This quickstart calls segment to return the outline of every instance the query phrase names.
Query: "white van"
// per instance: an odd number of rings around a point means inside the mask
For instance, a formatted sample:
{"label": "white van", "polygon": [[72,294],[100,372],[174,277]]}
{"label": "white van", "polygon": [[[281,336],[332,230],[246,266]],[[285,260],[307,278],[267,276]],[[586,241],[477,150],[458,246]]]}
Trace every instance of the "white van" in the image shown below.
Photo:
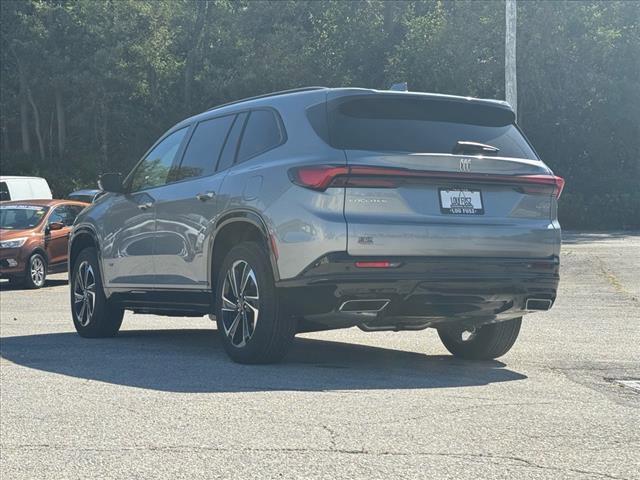
{"label": "white van", "polygon": [[52,193],[48,184],[44,178],[37,177],[17,176],[0,176],[0,201],[17,200],[52,199]]}

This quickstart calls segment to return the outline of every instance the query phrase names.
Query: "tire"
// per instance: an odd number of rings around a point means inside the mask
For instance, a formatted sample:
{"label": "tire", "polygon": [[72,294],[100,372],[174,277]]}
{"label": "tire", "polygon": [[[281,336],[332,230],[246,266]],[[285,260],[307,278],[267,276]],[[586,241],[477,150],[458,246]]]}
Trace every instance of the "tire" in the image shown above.
{"label": "tire", "polygon": [[37,289],[41,288],[45,285],[47,272],[47,262],[45,256],[37,252],[31,255],[28,260],[24,278],[24,287],[32,289]]}
{"label": "tire", "polygon": [[[215,301],[217,326],[225,350],[233,361],[246,364],[260,364],[277,362],[285,356],[291,346],[296,330],[296,321],[291,315],[282,314],[267,251],[255,242],[245,242],[231,249],[225,257],[217,276]],[[236,272],[235,288],[232,272]]]}
{"label": "tire", "polygon": [[95,248],[86,248],[80,252],[74,264],[73,270],[70,274],[70,290],[71,310],[75,329],[80,336],[87,338],[96,338],[111,337],[117,334],[122,323],[124,310],[116,306],[105,297]]}
{"label": "tire", "polygon": [[[515,319],[481,326],[472,332],[459,325],[437,329],[440,339],[450,353],[459,358],[471,360],[488,360],[497,358],[507,353],[515,343],[520,330],[522,317]],[[470,333],[470,338],[462,339]]]}

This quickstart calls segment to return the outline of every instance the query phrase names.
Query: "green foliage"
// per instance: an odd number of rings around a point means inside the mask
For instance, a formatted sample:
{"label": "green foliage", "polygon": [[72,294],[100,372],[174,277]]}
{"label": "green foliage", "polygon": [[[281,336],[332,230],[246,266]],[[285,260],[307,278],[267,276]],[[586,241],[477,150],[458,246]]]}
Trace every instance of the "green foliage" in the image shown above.
{"label": "green foliage", "polygon": [[[0,126],[2,130],[1,173],[39,174],[48,178],[58,196],[78,187],[93,186],[98,172],[128,170],[155,139],[178,120],[219,103],[266,92],[307,85],[358,86],[384,89],[394,82],[408,81],[411,90],[497,98],[504,97],[504,1],[327,1],[135,0],[3,0],[0,4]],[[560,207],[562,225],[571,228],[622,228],[638,226],[638,186],[640,182],[640,7],[633,1],[556,1],[518,1],[518,58],[519,122],[544,160],[568,182]]]}
{"label": "green foliage", "polygon": [[559,205],[559,220],[564,229],[580,229],[586,226],[601,229],[640,229],[640,192],[636,189],[625,192],[615,192],[600,194],[585,194],[579,193],[562,195]]}

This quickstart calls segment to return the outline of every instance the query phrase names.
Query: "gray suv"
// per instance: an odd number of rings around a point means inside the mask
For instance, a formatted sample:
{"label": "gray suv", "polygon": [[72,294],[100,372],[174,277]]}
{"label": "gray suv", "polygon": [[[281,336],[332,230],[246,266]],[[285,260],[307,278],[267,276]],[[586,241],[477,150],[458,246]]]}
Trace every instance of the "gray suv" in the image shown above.
{"label": "gray suv", "polygon": [[283,358],[296,333],[357,326],[366,332],[436,329],[446,348],[457,357],[488,360],[505,354],[517,339],[523,314],[552,308],[559,279],[560,227],[557,220],[557,201],[565,182],[543,163],[516,124],[513,111],[505,102],[432,94],[361,89],[312,87],[260,96],[217,107],[176,124],[154,144],[125,179],[113,173],[101,176],[101,188],[108,191],[77,218],[69,244],[71,307],[75,329],[84,337],[110,337],[118,332],[125,310],[169,316],[209,316],[215,318],[225,350],[234,361],[263,364]]}

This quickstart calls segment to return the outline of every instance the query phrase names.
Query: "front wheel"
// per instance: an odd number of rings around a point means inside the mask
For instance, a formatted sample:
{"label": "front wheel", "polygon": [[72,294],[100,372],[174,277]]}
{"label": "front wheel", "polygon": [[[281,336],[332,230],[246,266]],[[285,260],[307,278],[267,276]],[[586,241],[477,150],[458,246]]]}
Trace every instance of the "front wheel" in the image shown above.
{"label": "front wheel", "polygon": [[280,360],[290,348],[295,332],[295,319],[283,313],[280,307],[271,267],[268,261],[268,252],[257,243],[247,242],[232,248],[226,256],[219,271],[216,286],[216,316],[218,329],[224,348],[231,359],[239,363],[255,364],[260,363],[270,363]]}
{"label": "front wheel", "polygon": [[47,272],[47,262],[44,256],[39,253],[32,254],[27,263],[26,276],[25,274],[24,283],[27,288],[36,289],[42,288],[45,285]]}
{"label": "front wheel", "polygon": [[449,352],[460,358],[472,360],[487,360],[497,358],[507,353],[516,341],[520,330],[522,317],[511,320],[489,324],[474,328],[468,328],[461,325],[456,325],[438,328],[438,333],[442,342]]}
{"label": "front wheel", "polygon": [[70,275],[71,310],[75,328],[80,336],[90,338],[111,337],[117,333],[123,320],[124,310],[115,305],[105,297],[100,277],[96,250],[92,247],[82,250],[75,261],[73,269]]}

